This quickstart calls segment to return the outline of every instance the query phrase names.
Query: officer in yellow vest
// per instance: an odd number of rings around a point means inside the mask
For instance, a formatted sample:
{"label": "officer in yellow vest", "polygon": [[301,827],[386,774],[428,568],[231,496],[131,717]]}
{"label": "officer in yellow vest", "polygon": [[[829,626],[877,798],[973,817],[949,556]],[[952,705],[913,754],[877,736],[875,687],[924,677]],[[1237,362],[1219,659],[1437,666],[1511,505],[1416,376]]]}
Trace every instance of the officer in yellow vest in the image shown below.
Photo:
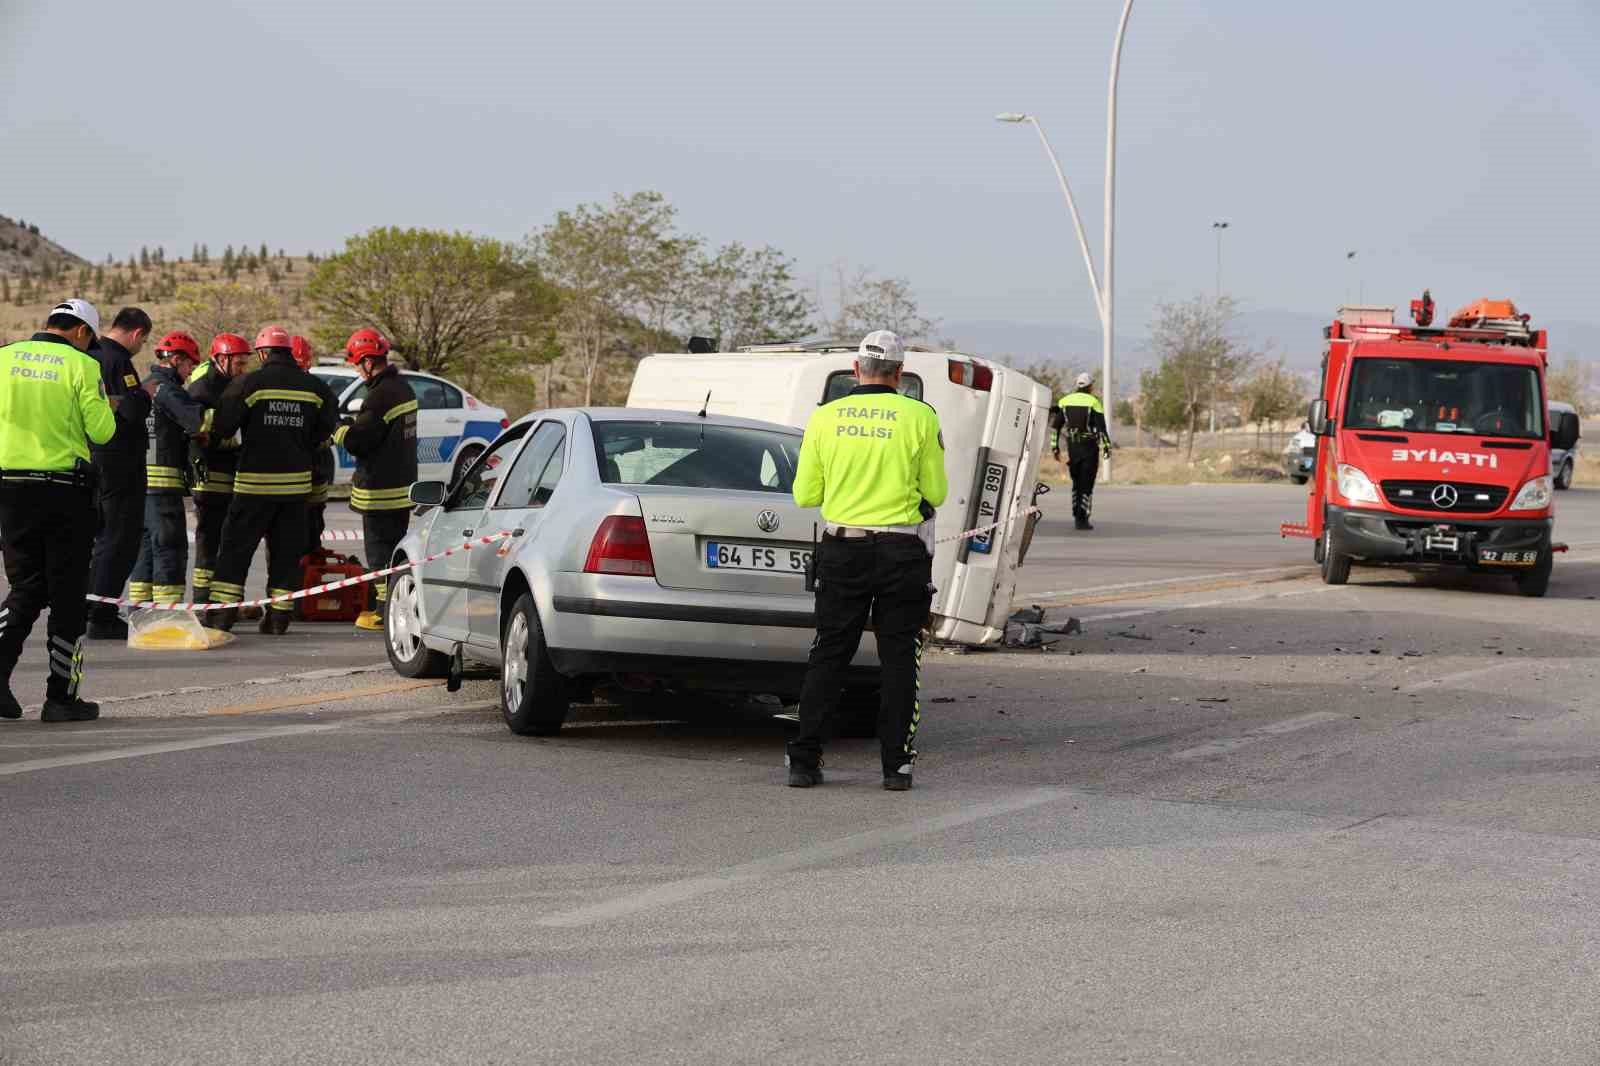
{"label": "officer in yellow vest", "polygon": [[10,691],[10,678],[38,615],[49,606],[48,641],[49,673],[41,718],[45,723],[97,719],[99,705],[79,699],[91,555],[96,525],[96,503],[90,444],[103,445],[112,439],[116,426],[97,360],[87,353],[99,327],[99,314],[89,302],[72,298],[51,309],[43,331],[0,349],[0,498],[0,537],[9,592],[0,610],[0,718],[19,719],[23,709]]}
{"label": "officer in yellow vest", "polygon": [[815,554],[817,628],[801,698],[799,734],[787,750],[790,787],[810,787],[822,782],[822,742],[840,698],[843,680],[869,617],[873,624],[881,667],[882,688],[878,726],[885,789],[899,791],[911,788],[915,737],[920,717],[919,670],[932,593],[930,544],[934,509],[945,501],[948,489],[939,419],[931,406],[898,393],[905,357],[901,340],[888,330],[869,333],[860,344],[855,369],[858,384],[849,394],[814,411],[805,430],[792,492],[798,506],[820,507],[826,529]]}
{"label": "officer in yellow vest", "polygon": [[1057,460],[1061,458],[1060,448],[1064,437],[1068,452],[1066,463],[1073,487],[1072,507],[1076,529],[1087,531],[1094,529],[1090,521],[1093,494],[1101,455],[1108,455],[1111,447],[1103,405],[1093,393],[1093,377],[1087,373],[1077,375],[1075,390],[1059,400],[1059,416],[1051,421],[1058,426],[1052,452]]}

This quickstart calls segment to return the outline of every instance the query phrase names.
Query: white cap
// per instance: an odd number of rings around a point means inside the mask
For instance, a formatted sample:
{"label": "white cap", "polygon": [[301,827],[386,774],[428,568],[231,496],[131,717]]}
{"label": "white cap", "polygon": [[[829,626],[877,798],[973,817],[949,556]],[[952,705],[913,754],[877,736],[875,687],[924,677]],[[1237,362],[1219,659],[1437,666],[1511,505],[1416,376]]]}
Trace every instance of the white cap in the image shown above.
{"label": "white cap", "polygon": [[64,301],[51,308],[49,315],[65,314],[75,317],[90,327],[91,331],[98,335],[100,331],[100,320],[97,310],[92,304],[85,300],[77,298],[72,298]]}
{"label": "white cap", "polygon": [[1077,375],[1075,387],[1081,389],[1091,386],[1093,383],[1093,378],[1090,373],[1084,372]]}
{"label": "white cap", "polygon": [[886,362],[904,363],[904,349],[900,338],[894,332],[886,330],[877,330],[869,333],[860,343],[858,353],[861,358],[870,358]]}

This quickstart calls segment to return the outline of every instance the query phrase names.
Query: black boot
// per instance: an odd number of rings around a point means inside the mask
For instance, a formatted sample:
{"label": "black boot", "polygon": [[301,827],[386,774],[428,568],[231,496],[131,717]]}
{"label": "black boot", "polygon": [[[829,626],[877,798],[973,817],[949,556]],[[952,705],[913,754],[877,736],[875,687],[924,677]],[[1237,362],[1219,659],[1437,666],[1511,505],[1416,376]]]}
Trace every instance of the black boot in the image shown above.
{"label": "black boot", "polygon": [[1075,518],[1075,529],[1082,531],[1091,531],[1094,529],[1087,516],[1080,516]]}
{"label": "black boot", "polygon": [[91,618],[87,627],[87,637],[92,640],[127,640],[129,633],[128,624],[113,611],[105,614],[98,614]]}
{"label": "black boot", "polygon": [[823,783],[824,777],[820,764],[812,767],[789,761],[788,786],[795,788],[809,788]]}
{"label": "black boot", "polygon": [[67,698],[47,698],[41,713],[41,721],[49,723],[96,720],[99,716],[99,704],[82,700],[74,696]]}
{"label": "black boot", "polygon": [[231,632],[238,619],[238,608],[224,608],[218,610],[207,612],[205,616],[205,624],[210,627],[225,632]]}
{"label": "black boot", "polygon": [[18,719],[22,716],[23,710],[21,706],[9,689],[9,684],[0,684],[0,719]]}
{"label": "black boot", "polygon": [[264,610],[258,627],[260,633],[274,636],[286,634],[289,628],[291,612],[278,609],[274,607],[269,607]]}

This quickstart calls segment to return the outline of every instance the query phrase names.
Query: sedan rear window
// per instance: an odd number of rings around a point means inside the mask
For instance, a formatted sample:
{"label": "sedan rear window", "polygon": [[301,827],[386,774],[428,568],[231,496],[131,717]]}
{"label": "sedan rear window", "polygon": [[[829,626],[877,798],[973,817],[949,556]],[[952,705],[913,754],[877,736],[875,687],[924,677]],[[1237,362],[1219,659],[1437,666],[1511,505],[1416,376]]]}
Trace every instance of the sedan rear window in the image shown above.
{"label": "sedan rear window", "polygon": [[601,480],[607,484],[670,486],[790,493],[802,436],[784,432],[698,423],[609,421],[594,423],[594,435]]}

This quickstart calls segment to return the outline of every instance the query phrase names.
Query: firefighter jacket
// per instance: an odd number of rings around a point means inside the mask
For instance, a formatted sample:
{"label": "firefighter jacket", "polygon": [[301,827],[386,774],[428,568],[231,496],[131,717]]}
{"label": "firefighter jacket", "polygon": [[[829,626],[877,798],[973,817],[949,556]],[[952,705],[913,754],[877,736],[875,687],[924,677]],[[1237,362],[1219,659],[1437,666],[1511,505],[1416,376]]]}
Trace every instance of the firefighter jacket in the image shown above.
{"label": "firefighter jacket", "polygon": [[114,410],[116,430],[112,439],[102,445],[91,445],[93,460],[100,474],[101,484],[110,487],[141,475],[146,463],[147,437],[147,420],[151,410],[151,399],[143,390],[130,352],[121,344],[107,337],[99,337],[88,353],[98,361],[106,396],[118,398],[118,405]]}
{"label": "firefighter jacket", "polygon": [[256,370],[234,379],[225,389],[215,409],[214,434],[225,437],[242,430],[242,443],[235,468],[234,491],[236,497],[249,496],[305,500],[311,493],[316,448],[332,434],[337,422],[336,399],[326,384],[298,366],[288,352],[274,353]]}
{"label": "firefighter jacket", "polygon": [[352,485],[351,506],[354,511],[365,513],[402,510],[410,508],[409,488],[417,478],[417,401],[411,387],[392,365],[372,379],[361,410],[353,422],[339,427],[334,440],[358,459]]}
{"label": "firefighter jacket", "polygon": [[1052,448],[1058,451],[1061,443],[1066,443],[1070,450],[1108,450],[1110,445],[1103,405],[1099,399],[1091,393],[1079,390],[1068,394],[1059,401],[1058,406],[1061,413],[1060,427]]}
{"label": "firefighter jacket", "polygon": [[7,480],[31,480],[25,475],[40,473],[73,473],[90,460],[90,443],[104,444],[112,439],[116,426],[97,361],[55,334],[41,331],[28,340],[0,347],[0,437],[0,478]]}
{"label": "firefighter jacket", "polygon": [[825,520],[831,524],[869,528],[916,527],[932,514],[931,509],[944,503],[948,490],[943,440],[938,416],[930,405],[904,396],[887,385],[859,385],[843,397],[817,408],[807,421],[792,489],[795,502],[802,507],[820,507]]}
{"label": "firefighter jacket", "polygon": [[151,368],[149,378],[158,385],[153,398],[153,409],[147,421],[149,438],[147,454],[148,492],[154,495],[184,495],[189,483],[189,452],[190,436],[209,432],[213,413],[187,393],[178,372],[170,366],[158,364]]}
{"label": "firefighter jacket", "polygon": [[[236,433],[224,440],[211,439],[204,444],[199,441],[190,441],[191,469],[204,472],[204,478],[191,486],[194,492],[227,495],[232,495],[241,436]],[[214,361],[209,359],[200,365],[190,377],[187,387],[188,394],[208,409],[215,409],[231,379],[219,369]]]}

